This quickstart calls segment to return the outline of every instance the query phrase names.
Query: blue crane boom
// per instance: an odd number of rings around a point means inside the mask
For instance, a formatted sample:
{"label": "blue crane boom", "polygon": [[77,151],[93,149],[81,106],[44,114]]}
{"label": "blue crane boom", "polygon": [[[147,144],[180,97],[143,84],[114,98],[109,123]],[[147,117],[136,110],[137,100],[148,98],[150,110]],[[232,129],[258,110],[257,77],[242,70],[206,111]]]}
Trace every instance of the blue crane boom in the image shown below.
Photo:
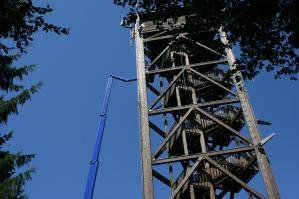
{"label": "blue crane boom", "polygon": [[101,145],[103,137],[105,126],[107,115],[107,111],[109,103],[111,91],[112,89],[113,79],[116,79],[123,82],[127,82],[136,81],[136,79],[124,79],[110,74],[108,78],[105,94],[101,112],[100,117],[100,119],[98,133],[96,140],[96,142],[93,153],[92,158],[90,162],[90,167],[84,194],[84,199],[92,199],[93,197],[94,189],[98,170],[100,153]]}

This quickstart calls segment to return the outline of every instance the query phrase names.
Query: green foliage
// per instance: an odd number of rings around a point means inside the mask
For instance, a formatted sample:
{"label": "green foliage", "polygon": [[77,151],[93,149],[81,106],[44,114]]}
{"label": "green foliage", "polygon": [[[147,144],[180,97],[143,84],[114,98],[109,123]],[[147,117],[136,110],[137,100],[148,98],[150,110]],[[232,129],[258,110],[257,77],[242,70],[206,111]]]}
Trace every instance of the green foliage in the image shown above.
{"label": "green foliage", "polygon": [[[20,58],[22,54],[27,53],[27,49],[33,41],[34,33],[39,31],[48,32],[53,32],[60,35],[64,35],[68,34],[68,29],[64,28],[48,23],[44,16],[53,11],[49,6],[43,7],[34,6],[31,0],[0,0],[0,126],[6,125],[10,115],[14,114],[18,114],[18,108],[26,102],[30,100],[32,95],[38,92],[41,86],[41,82],[28,87],[22,84],[22,80],[33,71],[35,65],[15,66],[14,63]],[[5,143],[12,138],[14,133],[10,132],[0,136],[0,199],[23,199],[28,198],[24,191],[24,186],[26,182],[31,180],[31,174],[35,171],[33,167],[22,172],[24,166],[28,165],[35,155],[26,155],[21,152],[13,153],[4,149]]]}
{"label": "green foliage", "polygon": [[205,29],[208,27],[216,31],[222,26],[226,32],[228,32],[230,42],[234,45],[240,47],[239,65],[245,76],[250,78],[255,76],[261,71],[270,71],[274,73],[275,78],[288,77],[294,81],[299,71],[299,59],[298,55],[299,41],[299,1],[293,0],[263,0],[261,1],[247,0],[156,0],[114,0],[115,5],[125,6],[129,7],[131,12],[137,12],[137,6],[139,12],[145,12],[167,10],[170,15],[177,16],[177,11],[183,7],[187,12],[197,14],[191,17],[190,22],[187,26],[191,27],[190,31],[195,31]]}
{"label": "green foliage", "polygon": [[41,83],[37,83],[39,84],[32,86],[28,89],[22,89],[22,90],[18,95],[11,98],[7,100],[5,100],[3,96],[0,96],[0,123],[6,123],[7,121],[8,116],[14,113],[18,113],[18,105],[22,105],[27,101],[31,99],[31,95],[38,92],[39,87],[40,89]]}
{"label": "green foliage", "polygon": [[4,199],[27,199],[28,197],[24,192],[23,186],[26,182],[31,180],[31,174],[35,171],[33,168],[22,173],[20,173],[16,176],[12,178],[11,178],[4,182],[0,184],[0,197]]}
{"label": "green foliage", "polygon": [[43,7],[34,6],[31,0],[0,0],[0,39],[12,39],[14,46],[8,46],[2,43],[1,42],[0,49],[7,53],[11,48],[15,48],[21,52],[25,52],[26,49],[33,40],[33,34],[40,30],[47,32],[54,32],[58,34],[68,34],[68,29],[59,27],[49,23],[45,20],[44,16],[49,13],[53,11],[49,6]]}
{"label": "green foliage", "polygon": [[24,185],[27,181],[31,180],[31,174],[36,171],[33,167],[29,169],[24,172],[20,172],[16,174],[15,170],[29,164],[29,163],[36,155],[25,155],[21,152],[14,154],[10,153],[12,152],[2,150],[3,145],[12,137],[12,132],[8,132],[10,133],[4,135],[0,137],[0,194],[0,199],[23,199],[28,198],[24,192]]}

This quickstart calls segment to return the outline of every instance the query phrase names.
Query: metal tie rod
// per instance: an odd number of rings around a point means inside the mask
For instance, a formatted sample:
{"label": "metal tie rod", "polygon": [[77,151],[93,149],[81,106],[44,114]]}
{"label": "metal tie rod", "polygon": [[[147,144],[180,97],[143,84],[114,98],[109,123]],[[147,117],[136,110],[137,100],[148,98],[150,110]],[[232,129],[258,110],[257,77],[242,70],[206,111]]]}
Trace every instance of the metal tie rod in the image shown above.
{"label": "metal tie rod", "polygon": [[112,89],[113,79],[128,83],[128,82],[132,82],[137,80],[136,78],[132,79],[127,79],[119,77],[115,75],[109,74],[108,78],[107,83],[104,99],[100,116],[99,128],[98,133],[96,140],[96,142],[93,153],[92,158],[90,162],[90,167],[86,185],[85,190],[84,199],[92,199],[93,197],[95,184],[96,182],[97,174],[98,170],[100,153],[101,145],[103,137],[107,115],[107,111],[110,98],[111,91]]}

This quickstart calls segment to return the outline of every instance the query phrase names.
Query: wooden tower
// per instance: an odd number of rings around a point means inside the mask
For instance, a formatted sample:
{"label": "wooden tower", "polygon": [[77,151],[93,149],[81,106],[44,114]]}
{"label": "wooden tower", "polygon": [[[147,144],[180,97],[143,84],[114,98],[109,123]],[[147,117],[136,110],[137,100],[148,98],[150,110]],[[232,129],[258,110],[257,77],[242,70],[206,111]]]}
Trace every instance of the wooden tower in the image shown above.
{"label": "wooden tower", "polygon": [[[136,43],[138,94],[140,117],[141,149],[143,189],[143,199],[161,198],[154,188],[155,180],[159,181],[169,188],[169,199],[204,199],[239,198],[238,193],[244,189],[248,194],[248,198],[267,198],[276,199],[280,198],[267,156],[263,146],[269,138],[261,139],[258,126],[259,122],[255,117],[248,98],[242,75],[237,69],[236,60],[227,40],[226,34],[221,29],[217,30],[207,29],[195,32],[188,32],[185,25],[188,24],[188,16],[181,14],[177,18],[165,17],[166,13],[158,12],[128,16],[136,24],[132,30],[132,35],[135,39]],[[259,171],[262,175],[268,197],[264,196],[248,184]]]}

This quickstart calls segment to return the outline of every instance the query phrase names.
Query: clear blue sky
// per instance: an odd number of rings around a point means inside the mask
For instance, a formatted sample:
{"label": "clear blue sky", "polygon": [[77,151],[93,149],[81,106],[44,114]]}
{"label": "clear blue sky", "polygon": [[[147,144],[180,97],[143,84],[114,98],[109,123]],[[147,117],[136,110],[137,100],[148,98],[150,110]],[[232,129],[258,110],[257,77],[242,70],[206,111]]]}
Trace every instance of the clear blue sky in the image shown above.
{"label": "clear blue sky", "polygon": [[[28,83],[43,80],[44,85],[40,93],[33,97],[33,101],[22,107],[19,115],[11,118],[8,127],[15,130],[15,138],[7,147],[14,150],[23,150],[28,153],[37,153],[37,157],[31,165],[37,167],[37,173],[33,175],[33,181],[26,186],[26,190],[32,199],[78,199],[82,198],[93,148],[98,127],[99,114],[106,84],[107,74],[113,73],[127,77],[135,77],[135,54],[134,47],[130,47],[129,31],[120,27],[120,21],[125,12],[122,8],[114,6],[112,0],[99,1],[94,0],[84,1],[73,0],[71,1],[41,1],[50,3],[56,12],[48,16],[50,22],[70,27],[71,32],[68,37],[62,37],[51,34],[37,34],[28,55],[24,56],[21,63],[28,64],[34,63],[38,65],[37,70],[27,79]],[[141,198],[141,185],[138,122],[136,84],[125,85],[115,81],[101,155],[101,162],[96,189],[95,198],[102,199],[131,198]],[[262,134],[265,136],[275,131],[276,137],[267,146],[273,169],[283,198],[296,199],[297,182],[299,175],[297,167],[299,163],[298,148],[299,95],[298,82],[291,82],[287,80],[275,80],[269,75],[262,75],[253,82],[248,82],[248,86],[252,103],[258,118],[273,122],[272,127],[262,128]],[[259,182],[253,183],[260,187]]]}

